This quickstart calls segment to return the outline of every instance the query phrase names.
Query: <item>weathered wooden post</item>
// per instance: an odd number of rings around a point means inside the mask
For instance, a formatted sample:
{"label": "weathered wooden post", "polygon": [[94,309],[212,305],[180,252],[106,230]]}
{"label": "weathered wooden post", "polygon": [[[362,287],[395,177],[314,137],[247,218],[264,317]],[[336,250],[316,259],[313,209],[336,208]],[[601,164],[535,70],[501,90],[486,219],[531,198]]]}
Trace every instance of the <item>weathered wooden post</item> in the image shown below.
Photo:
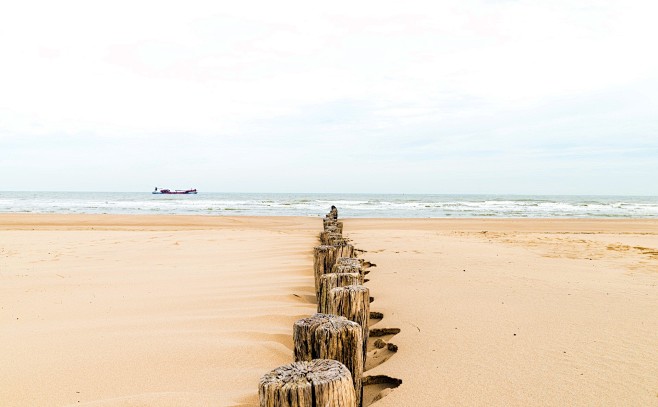
{"label": "weathered wooden post", "polygon": [[340,246],[332,245],[322,245],[314,247],[314,271],[316,296],[318,295],[320,276],[331,272],[334,265],[338,257],[349,257],[353,255],[354,251],[354,246],[350,244],[345,244]]}
{"label": "weathered wooden post", "polygon": [[364,280],[362,275],[358,273],[328,273],[320,276],[318,296],[318,313],[329,313],[331,308],[329,305],[329,291],[334,288],[352,285],[362,285]]}
{"label": "weathered wooden post", "polygon": [[349,244],[349,240],[338,233],[327,233],[326,237],[325,235],[326,244],[330,245],[339,246],[344,246],[348,244]]}
{"label": "weathered wooden post", "polygon": [[335,225],[337,229],[338,233],[343,233],[343,222],[341,221],[337,221],[336,220]]}
{"label": "weathered wooden post", "polygon": [[314,265],[315,287],[316,297],[319,290],[319,284],[320,276],[327,273],[331,271],[331,268],[335,262],[337,251],[336,247],[328,245],[322,245],[314,248]]}
{"label": "weathered wooden post", "polygon": [[318,313],[310,317],[296,321],[293,328],[294,348],[294,355],[295,361],[309,361],[313,359],[330,359],[339,361],[347,367],[352,377],[358,407],[361,405],[362,391],[363,361],[361,350],[363,346],[362,330],[360,325],[343,317]]}
{"label": "weathered wooden post", "polygon": [[337,223],[329,223],[325,225],[324,231],[328,233],[335,233],[342,234],[342,231],[338,228]]}
{"label": "weathered wooden post", "polygon": [[335,263],[335,259],[339,257],[350,257],[354,256],[354,246],[351,244],[345,242],[341,242],[333,245],[333,246],[337,247],[336,255],[328,269],[331,270],[331,268]]}
{"label": "weathered wooden post", "polygon": [[318,326],[338,317],[339,316],[328,314],[317,313],[310,317],[301,319],[296,321],[293,326],[294,356],[295,361],[309,360],[313,359],[315,340],[314,333]]}
{"label": "weathered wooden post", "polygon": [[324,218],[323,221],[323,229],[328,232],[328,228],[334,227],[336,228],[338,233],[342,233],[343,231],[343,222],[335,220],[335,219]]}
{"label": "weathered wooden post", "polygon": [[361,326],[363,333],[363,359],[365,364],[367,349],[366,347],[369,334],[370,295],[368,288],[362,285],[351,285],[347,286],[334,288],[329,291],[328,297],[329,311],[328,313],[345,317],[348,319],[357,323]]}
{"label": "weathered wooden post", "polygon": [[341,256],[336,259],[335,263],[337,264],[344,265],[350,265],[354,266],[363,267],[365,262],[364,259],[346,256]]}
{"label": "weathered wooden post", "polygon": [[375,265],[360,258],[348,257],[338,257],[335,262],[332,268],[332,272],[358,272],[365,276],[370,272],[369,267],[374,266]]}
{"label": "weathered wooden post", "polygon": [[335,263],[332,268],[331,272],[334,273],[357,273],[363,276],[364,275],[364,271],[361,267],[361,266],[353,264],[343,264]]}
{"label": "weathered wooden post", "polygon": [[341,363],[334,360],[316,359],[311,361],[301,361],[278,367],[262,377],[259,383],[259,399],[260,407],[356,407],[356,396],[351,375],[348,369]]}
{"label": "weathered wooden post", "polygon": [[334,242],[343,242],[347,243],[349,241],[343,237],[341,233],[332,231],[326,231],[320,233],[320,240],[321,244],[326,245],[332,245],[337,244]]}

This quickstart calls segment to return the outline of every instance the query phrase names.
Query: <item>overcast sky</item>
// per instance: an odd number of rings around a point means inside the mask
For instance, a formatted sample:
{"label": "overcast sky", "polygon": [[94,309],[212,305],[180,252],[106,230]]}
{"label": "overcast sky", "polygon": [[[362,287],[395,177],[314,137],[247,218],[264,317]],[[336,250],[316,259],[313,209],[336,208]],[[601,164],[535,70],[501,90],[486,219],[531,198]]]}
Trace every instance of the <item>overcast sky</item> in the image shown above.
{"label": "overcast sky", "polygon": [[308,192],[610,194],[658,195],[658,23],[658,1],[505,1],[269,1],[20,1],[0,4],[0,190],[151,191],[155,186],[223,192]]}

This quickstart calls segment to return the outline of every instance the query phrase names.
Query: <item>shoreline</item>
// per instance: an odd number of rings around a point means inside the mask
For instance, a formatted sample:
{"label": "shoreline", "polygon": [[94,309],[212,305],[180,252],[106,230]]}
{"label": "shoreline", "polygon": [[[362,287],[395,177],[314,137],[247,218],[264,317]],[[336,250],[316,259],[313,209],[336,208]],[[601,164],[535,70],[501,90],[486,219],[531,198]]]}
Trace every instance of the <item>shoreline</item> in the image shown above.
{"label": "shoreline", "polygon": [[[242,215],[230,214],[226,215],[208,214],[170,214],[136,213],[117,214],[109,213],[49,213],[27,212],[0,212],[0,221],[4,218],[27,218],[31,217],[52,218],[60,222],[67,217],[92,218],[102,218],[107,224],[109,220],[121,220],[121,218],[133,219],[143,217],[150,220],[155,220],[161,223],[168,218],[179,218],[191,220],[191,224],[200,224],[209,219],[311,219],[322,220],[322,215]],[[341,216],[341,220],[352,221],[410,221],[414,222],[433,221],[452,221],[456,222],[465,221],[501,222],[518,221],[583,221],[610,221],[614,222],[633,221],[639,221],[658,222],[658,217],[615,217],[611,216],[601,217],[495,217],[488,216],[478,217],[456,217],[452,216],[442,217],[349,217]],[[127,226],[134,226],[135,222],[125,222]],[[179,221],[171,225],[180,225]],[[30,220],[30,224],[36,223]]]}
{"label": "shoreline", "polygon": [[[0,360],[6,368],[0,375],[0,397],[11,405],[164,406],[193,405],[256,406],[258,377],[275,367],[292,361],[292,322],[315,313],[312,256],[322,218],[275,216],[0,214],[0,293],[3,299]],[[391,376],[404,382],[372,406],[427,405],[657,405],[658,334],[658,219],[452,218],[448,219],[343,218],[345,235],[364,253],[360,256],[376,265],[368,276],[374,299],[370,310],[384,314],[371,328],[399,328],[401,332],[383,338],[400,347],[396,353],[382,357],[366,374]]]}

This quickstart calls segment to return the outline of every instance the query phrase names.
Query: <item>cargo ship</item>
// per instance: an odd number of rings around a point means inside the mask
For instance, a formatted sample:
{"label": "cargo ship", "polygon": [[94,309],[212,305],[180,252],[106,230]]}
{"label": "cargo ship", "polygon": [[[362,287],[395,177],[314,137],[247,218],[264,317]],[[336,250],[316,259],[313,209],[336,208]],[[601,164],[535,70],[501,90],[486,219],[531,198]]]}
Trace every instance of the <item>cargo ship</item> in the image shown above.
{"label": "cargo ship", "polygon": [[197,194],[197,190],[195,189],[179,190],[172,190],[164,188],[160,188],[156,187],[152,194]]}

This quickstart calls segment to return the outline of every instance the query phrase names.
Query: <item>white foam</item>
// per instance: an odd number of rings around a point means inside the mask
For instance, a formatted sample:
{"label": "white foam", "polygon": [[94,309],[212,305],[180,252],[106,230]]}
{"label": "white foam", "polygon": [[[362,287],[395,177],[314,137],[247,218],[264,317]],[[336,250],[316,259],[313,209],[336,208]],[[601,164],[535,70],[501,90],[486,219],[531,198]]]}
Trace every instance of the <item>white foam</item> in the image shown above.
{"label": "white foam", "polygon": [[525,197],[503,196],[394,195],[308,194],[237,194],[203,193],[187,196],[164,196],[145,193],[77,193],[49,192],[0,192],[0,212],[71,213],[112,213],[123,214],[136,213],[185,214],[228,214],[286,216],[323,216],[331,205],[337,205],[341,217],[399,217],[406,218],[429,217],[658,217],[658,197],[561,197],[541,196]]}

